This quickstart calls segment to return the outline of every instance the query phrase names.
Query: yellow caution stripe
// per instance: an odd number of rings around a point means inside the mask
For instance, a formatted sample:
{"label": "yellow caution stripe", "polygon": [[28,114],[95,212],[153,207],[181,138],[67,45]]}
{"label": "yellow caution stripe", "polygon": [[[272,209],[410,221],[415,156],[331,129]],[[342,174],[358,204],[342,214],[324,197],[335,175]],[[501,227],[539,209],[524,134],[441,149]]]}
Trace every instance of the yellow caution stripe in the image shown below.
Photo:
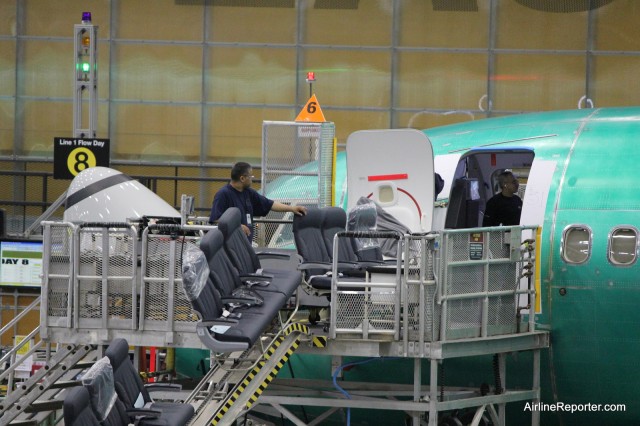
{"label": "yellow caution stripe", "polygon": [[271,371],[267,377],[263,381],[258,388],[250,398],[246,405],[246,409],[250,409],[270,383],[277,375],[279,371],[286,363],[291,355],[295,352],[299,345],[299,338],[297,338],[278,363]]}
{"label": "yellow caution stripe", "polygon": [[[217,425],[245,390],[266,364],[264,360],[260,360],[252,370],[247,373],[242,381],[234,390],[222,406],[218,409],[211,425]],[[259,397],[298,347],[300,342],[300,338],[296,338],[284,355],[250,398],[246,405],[248,410],[257,401]],[[283,335],[289,335],[294,332],[309,334],[309,330],[307,326],[301,323],[292,323],[284,330]],[[285,337],[280,336],[271,343],[264,355],[266,360],[270,359],[282,343]]]}
{"label": "yellow caution stripe", "polygon": [[314,336],[312,339],[312,343],[314,347],[322,348],[326,347],[327,343],[327,337],[323,336]]}

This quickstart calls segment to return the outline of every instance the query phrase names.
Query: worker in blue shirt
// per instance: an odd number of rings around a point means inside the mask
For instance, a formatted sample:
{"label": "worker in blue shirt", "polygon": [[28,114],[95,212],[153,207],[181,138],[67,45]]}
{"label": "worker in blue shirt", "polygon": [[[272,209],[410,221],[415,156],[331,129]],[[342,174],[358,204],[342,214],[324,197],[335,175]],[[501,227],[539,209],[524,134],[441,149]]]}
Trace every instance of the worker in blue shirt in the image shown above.
{"label": "worker in blue shirt", "polygon": [[210,223],[215,223],[226,210],[230,207],[237,207],[241,212],[241,225],[243,230],[251,242],[253,237],[253,220],[254,216],[266,216],[270,210],[278,212],[291,212],[298,215],[302,215],[306,214],[306,208],[303,206],[287,205],[264,197],[255,190],[251,188],[253,176],[251,165],[245,162],[238,162],[232,166],[230,183],[221,188],[215,195],[209,220]]}

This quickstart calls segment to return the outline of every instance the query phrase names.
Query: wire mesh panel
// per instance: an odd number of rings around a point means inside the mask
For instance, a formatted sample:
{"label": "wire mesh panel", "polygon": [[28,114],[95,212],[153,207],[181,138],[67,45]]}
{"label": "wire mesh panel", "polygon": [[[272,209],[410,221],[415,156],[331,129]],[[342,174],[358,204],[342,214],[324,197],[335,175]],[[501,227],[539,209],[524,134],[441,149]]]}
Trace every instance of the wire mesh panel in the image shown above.
{"label": "wire mesh panel", "polygon": [[409,235],[405,237],[403,304],[405,335],[410,341],[433,341],[438,339],[440,322],[440,305],[437,299],[438,293],[435,272],[435,254],[436,236],[415,236]]}
{"label": "wire mesh panel", "polygon": [[162,227],[158,230],[151,226],[143,231],[143,257],[142,264],[141,311],[140,330],[173,331],[194,331],[197,318],[183,290],[182,281],[182,259],[184,254],[189,246],[197,246],[197,236],[185,236],[167,233]]}
{"label": "wire mesh panel", "polygon": [[397,300],[399,293],[394,287],[397,283],[393,282],[392,286],[379,283],[364,282],[358,287],[348,287],[338,279],[336,283],[336,297],[331,299],[332,309],[336,312],[335,319],[331,323],[331,334],[334,339],[337,334],[352,334],[366,340],[370,338],[379,338],[383,335],[393,336],[397,334],[398,327],[397,322],[398,305]]}
{"label": "wire mesh panel", "polygon": [[108,328],[135,329],[137,318],[136,307],[137,303],[136,274],[137,263],[136,230],[125,224],[115,226],[111,224],[104,227],[81,227],[76,234],[76,267],[74,305],[76,314],[75,325],[79,328]]}
{"label": "wire mesh panel", "polygon": [[524,262],[520,248],[522,228],[518,227],[510,227],[481,229],[469,231],[444,231],[442,249],[443,253],[440,275],[442,281],[443,317],[442,331],[444,339],[454,339],[514,333],[518,329],[517,320],[517,300],[519,280]]}
{"label": "wire mesh panel", "polygon": [[73,262],[72,253],[74,227],[71,223],[61,222],[43,222],[43,237],[44,245],[43,262],[43,285],[42,294],[44,295],[41,314],[41,324],[44,328],[49,327],[71,327],[71,321]]}
{"label": "wire mesh panel", "polygon": [[340,258],[338,238],[352,238],[354,234],[361,237],[390,238],[398,238],[397,233],[363,232],[340,232],[335,235],[333,250],[333,267],[331,297],[331,312],[330,335],[334,338],[339,334],[348,334],[361,339],[380,339],[384,336],[388,339],[398,339],[400,328],[401,285],[402,279],[400,263],[401,263],[402,243],[398,244],[398,254],[396,263],[385,265],[369,266],[364,279],[351,276],[343,276],[337,272],[337,263]]}
{"label": "wire mesh panel", "polygon": [[323,207],[332,205],[332,181],[335,149],[334,145],[335,127],[332,122],[320,123],[308,123],[264,121],[263,125],[262,158],[262,193],[271,198],[286,203],[302,204]]}

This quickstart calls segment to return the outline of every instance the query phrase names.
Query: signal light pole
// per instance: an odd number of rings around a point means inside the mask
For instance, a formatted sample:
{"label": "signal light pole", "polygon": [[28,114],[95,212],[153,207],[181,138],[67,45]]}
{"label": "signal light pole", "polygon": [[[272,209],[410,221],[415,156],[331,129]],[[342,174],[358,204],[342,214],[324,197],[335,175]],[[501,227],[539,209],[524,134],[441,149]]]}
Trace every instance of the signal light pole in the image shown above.
{"label": "signal light pole", "polygon": [[98,27],[92,24],[90,12],[82,12],[82,23],[74,25],[74,42],[75,56],[74,79],[74,112],[73,116],[74,138],[95,138],[97,125],[98,82],[97,77],[97,33]]}

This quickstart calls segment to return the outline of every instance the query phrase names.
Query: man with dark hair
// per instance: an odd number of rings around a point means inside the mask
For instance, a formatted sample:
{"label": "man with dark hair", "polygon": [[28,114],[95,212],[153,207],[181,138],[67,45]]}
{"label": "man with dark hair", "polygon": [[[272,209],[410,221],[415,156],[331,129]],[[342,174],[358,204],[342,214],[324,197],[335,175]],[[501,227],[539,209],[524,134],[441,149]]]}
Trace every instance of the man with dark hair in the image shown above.
{"label": "man with dark hair", "polygon": [[504,171],[498,175],[498,182],[501,188],[501,192],[493,196],[486,204],[483,222],[484,227],[501,225],[506,226],[519,225],[522,207],[522,201],[516,193],[518,191],[519,183],[517,179],[511,171]]}
{"label": "man with dark hair", "polygon": [[302,206],[287,205],[267,198],[261,195],[251,187],[253,177],[251,165],[245,162],[238,162],[232,166],[230,183],[221,188],[214,196],[209,222],[212,223],[216,222],[224,212],[231,207],[236,207],[240,209],[242,218],[241,225],[249,240],[252,241],[253,235],[253,220],[254,216],[266,216],[270,210],[278,212],[292,212],[298,215],[302,215],[306,214],[306,208]]}

